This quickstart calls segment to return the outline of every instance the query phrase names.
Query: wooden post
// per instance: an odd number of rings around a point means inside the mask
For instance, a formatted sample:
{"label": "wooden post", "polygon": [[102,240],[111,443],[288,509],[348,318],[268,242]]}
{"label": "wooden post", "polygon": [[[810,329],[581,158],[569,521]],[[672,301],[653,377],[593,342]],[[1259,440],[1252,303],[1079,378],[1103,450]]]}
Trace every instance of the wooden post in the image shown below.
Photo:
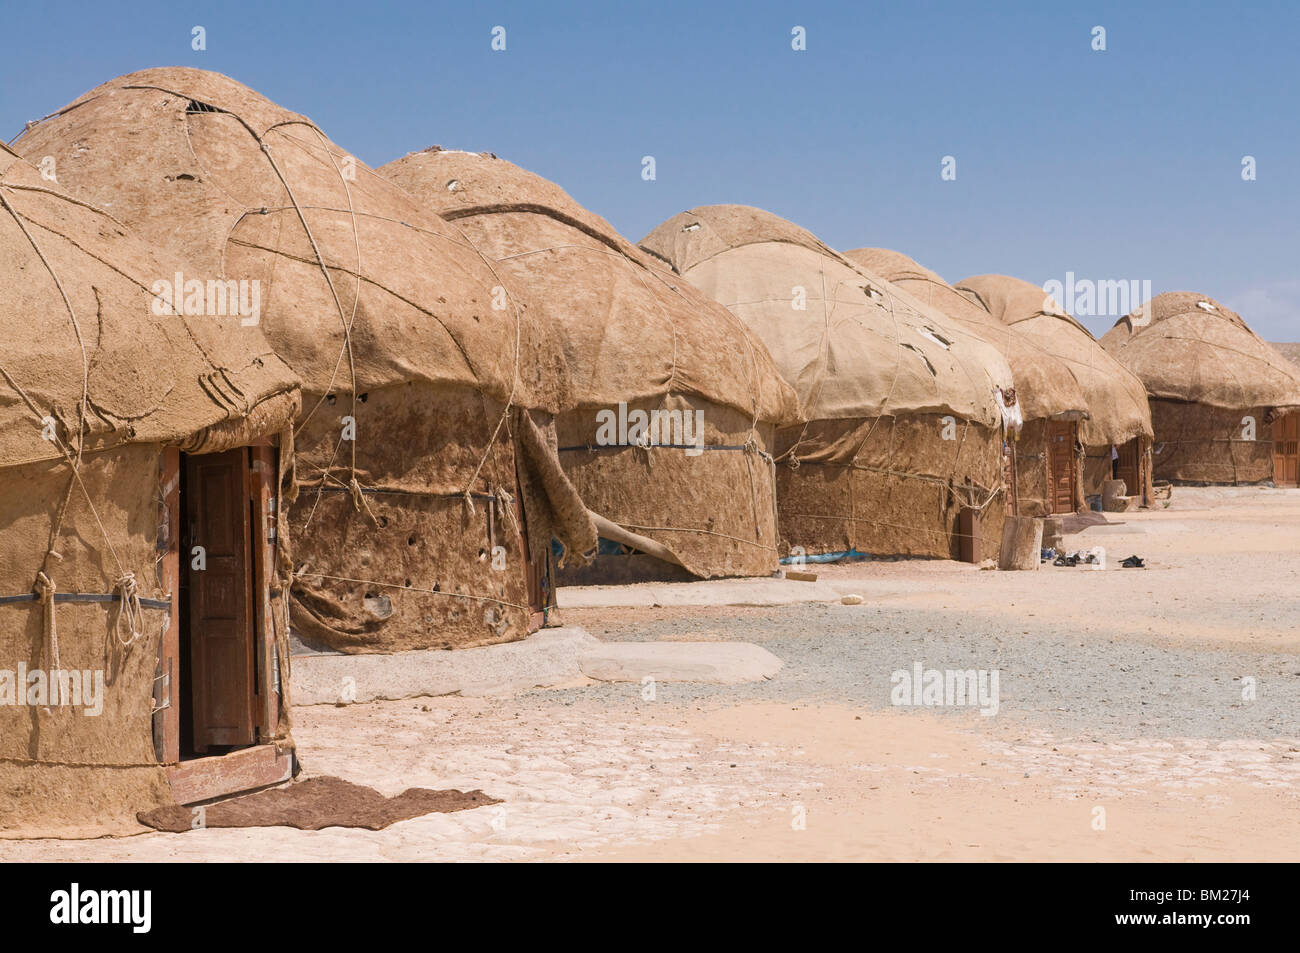
{"label": "wooden post", "polygon": [[160,504],[157,556],[158,587],[166,594],[170,604],[161,641],[153,696],[155,753],[160,763],[173,764],[179,761],[180,743],[179,679],[180,625],[179,611],[180,593],[179,541],[180,537],[180,451],[175,448],[164,448],[160,459],[159,478]]}
{"label": "wooden post", "polygon": [[983,560],[983,548],[980,536],[982,511],[975,507],[963,507],[960,511],[958,521],[958,533],[959,555],[960,561],[977,564]]}
{"label": "wooden post", "polygon": [[273,737],[278,725],[279,697],[275,684],[276,642],[270,593],[274,571],[276,536],[276,510],[278,487],[277,451],[268,438],[263,438],[250,447],[251,495],[255,517],[252,541],[255,642],[253,647],[258,659],[259,677],[256,689],[259,703],[255,716],[261,742]]}
{"label": "wooden post", "polygon": [[1030,517],[1008,516],[1004,525],[998,568],[1002,570],[1037,570],[1040,564],[1043,533],[1043,520]]}

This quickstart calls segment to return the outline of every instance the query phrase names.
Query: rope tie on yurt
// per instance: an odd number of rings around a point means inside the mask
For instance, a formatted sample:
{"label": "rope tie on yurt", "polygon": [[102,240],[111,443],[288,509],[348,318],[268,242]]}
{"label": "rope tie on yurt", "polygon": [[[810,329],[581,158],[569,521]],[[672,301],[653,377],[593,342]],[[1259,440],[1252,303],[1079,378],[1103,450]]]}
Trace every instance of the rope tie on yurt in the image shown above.
{"label": "rope tie on yurt", "polygon": [[[112,588],[120,594],[119,609],[114,624],[114,634],[120,644],[125,648],[129,648],[142,638],[144,629],[143,614],[136,577],[133,572],[127,571],[120,576]],[[125,640],[121,634],[124,626],[131,636]]]}
{"label": "rope tie on yurt", "polygon": [[348,489],[351,495],[353,505],[355,512],[364,512],[376,528],[380,525],[364,496],[363,490],[355,474],[355,469],[348,483]]}
{"label": "rope tie on yurt", "polygon": [[507,516],[510,527],[515,534],[523,536],[523,529],[519,526],[514,507],[515,498],[503,487],[496,487],[490,494],[496,500],[497,513],[504,512]]}
{"label": "rope tie on yurt", "polygon": [[[47,661],[52,662],[52,671],[61,671],[61,662],[59,652],[57,625],[54,598],[56,587],[54,583],[45,572],[39,571],[36,578],[35,587],[44,615],[44,631]],[[60,693],[60,707],[62,707],[62,698]]]}

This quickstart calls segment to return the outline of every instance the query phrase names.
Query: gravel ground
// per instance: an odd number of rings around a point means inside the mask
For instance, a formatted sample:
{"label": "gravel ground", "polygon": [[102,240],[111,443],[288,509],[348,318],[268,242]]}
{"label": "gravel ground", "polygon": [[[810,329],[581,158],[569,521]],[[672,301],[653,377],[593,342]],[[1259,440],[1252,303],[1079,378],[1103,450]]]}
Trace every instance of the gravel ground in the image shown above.
{"label": "gravel ground", "polygon": [[[1300,661],[1294,655],[1204,647],[1174,647],[1105,636],[1103,626],[1081,627],[1062,621],[1017,620],[1011,626],[1005,617],[957,611],[923,611],[875,606],[803,605],[771,610],[657,610],[663,618],[611,621],[606,609],[601,623],[570,611],[568,618],[604,640],[727,639],[756,642],[785,661],[784,670],[772,681],[737,687],[663,683],[656,687],[658,703],[729,704],[745,700],[835,703],[889,709],[892,673],[921,661],[925,668],[999,670],[1000,719],[1018,719],[1061,735],[1088,738],[1177,737],[1273,739],[1300,735]],[[621,706],[639,695],[640,685],[612,684],[569,690],[566,698]],[[978,721],[982,717],[972,709],[936,708],[945,716]],[[1256,678],[1256,701],[1242,701],[1242,676]],[[539,703],[554,704],[549,692],[531,693]]]}

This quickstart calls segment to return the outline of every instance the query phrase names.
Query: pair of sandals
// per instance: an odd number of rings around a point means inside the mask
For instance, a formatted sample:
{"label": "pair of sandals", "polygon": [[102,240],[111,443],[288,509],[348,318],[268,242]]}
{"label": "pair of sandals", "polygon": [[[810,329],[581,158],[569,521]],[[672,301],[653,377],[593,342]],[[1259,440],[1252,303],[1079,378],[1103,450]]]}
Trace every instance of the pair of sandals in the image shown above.
{"label": "pair of sandals", "polygon": [[1145,561],[1141,558],[1135,555],[1131,555],[1120,562],[1123,568],[1145,568]]}
{"label": "pair of sandals", "polygon": [[1056,566],[1063,566],[1072,567],[1081,564],[1095,564],[1099,562],[1098,558],[1095,554],[1089,553],[1077,553],[1065,554],[1059,555],[1052,563]]}

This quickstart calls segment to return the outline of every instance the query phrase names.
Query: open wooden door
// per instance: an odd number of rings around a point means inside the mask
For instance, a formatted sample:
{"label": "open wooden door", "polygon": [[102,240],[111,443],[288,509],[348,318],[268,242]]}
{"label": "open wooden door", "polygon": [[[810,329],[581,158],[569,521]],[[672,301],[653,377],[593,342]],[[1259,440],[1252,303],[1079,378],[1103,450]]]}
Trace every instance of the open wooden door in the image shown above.
{"label": "open wooden door", "polygon": [[[211,746],[246,746],[255,742],[255,691],[253,569],[251,545],[250,474],[248,447],[221,453],[185,457],[188,548],[182,554],[188,577],[188,621],[190,641],[193,745],[195,752],[206,752]],[[197,566],[193,547],[202,547],[202,560]]]}
{"label": "open wooden door", "polygon": [[1076,494],[1078,474],[1075,447],[1077,424],[1073,421],[1063,421],[1049,420],[1047,428],[1048,501],[1052,514],[1074,512],[1076,508]]}
{"label": "open wooden door", "polygon": [[1291,413],[1275,419],[1272,424],[1273,446],[1274,484],[1280,487],[1296,487],[1300,480],[1300,413]]}
{"label": "open wooden door", "polygon": [[1146,457],[1143,437],[1133,439],[1117,448],[1118,456],[1116,471],[1116,478],[1125,481],[1127,495],[1140,497],[1143,504],[1150,502],[1146,499]]}

